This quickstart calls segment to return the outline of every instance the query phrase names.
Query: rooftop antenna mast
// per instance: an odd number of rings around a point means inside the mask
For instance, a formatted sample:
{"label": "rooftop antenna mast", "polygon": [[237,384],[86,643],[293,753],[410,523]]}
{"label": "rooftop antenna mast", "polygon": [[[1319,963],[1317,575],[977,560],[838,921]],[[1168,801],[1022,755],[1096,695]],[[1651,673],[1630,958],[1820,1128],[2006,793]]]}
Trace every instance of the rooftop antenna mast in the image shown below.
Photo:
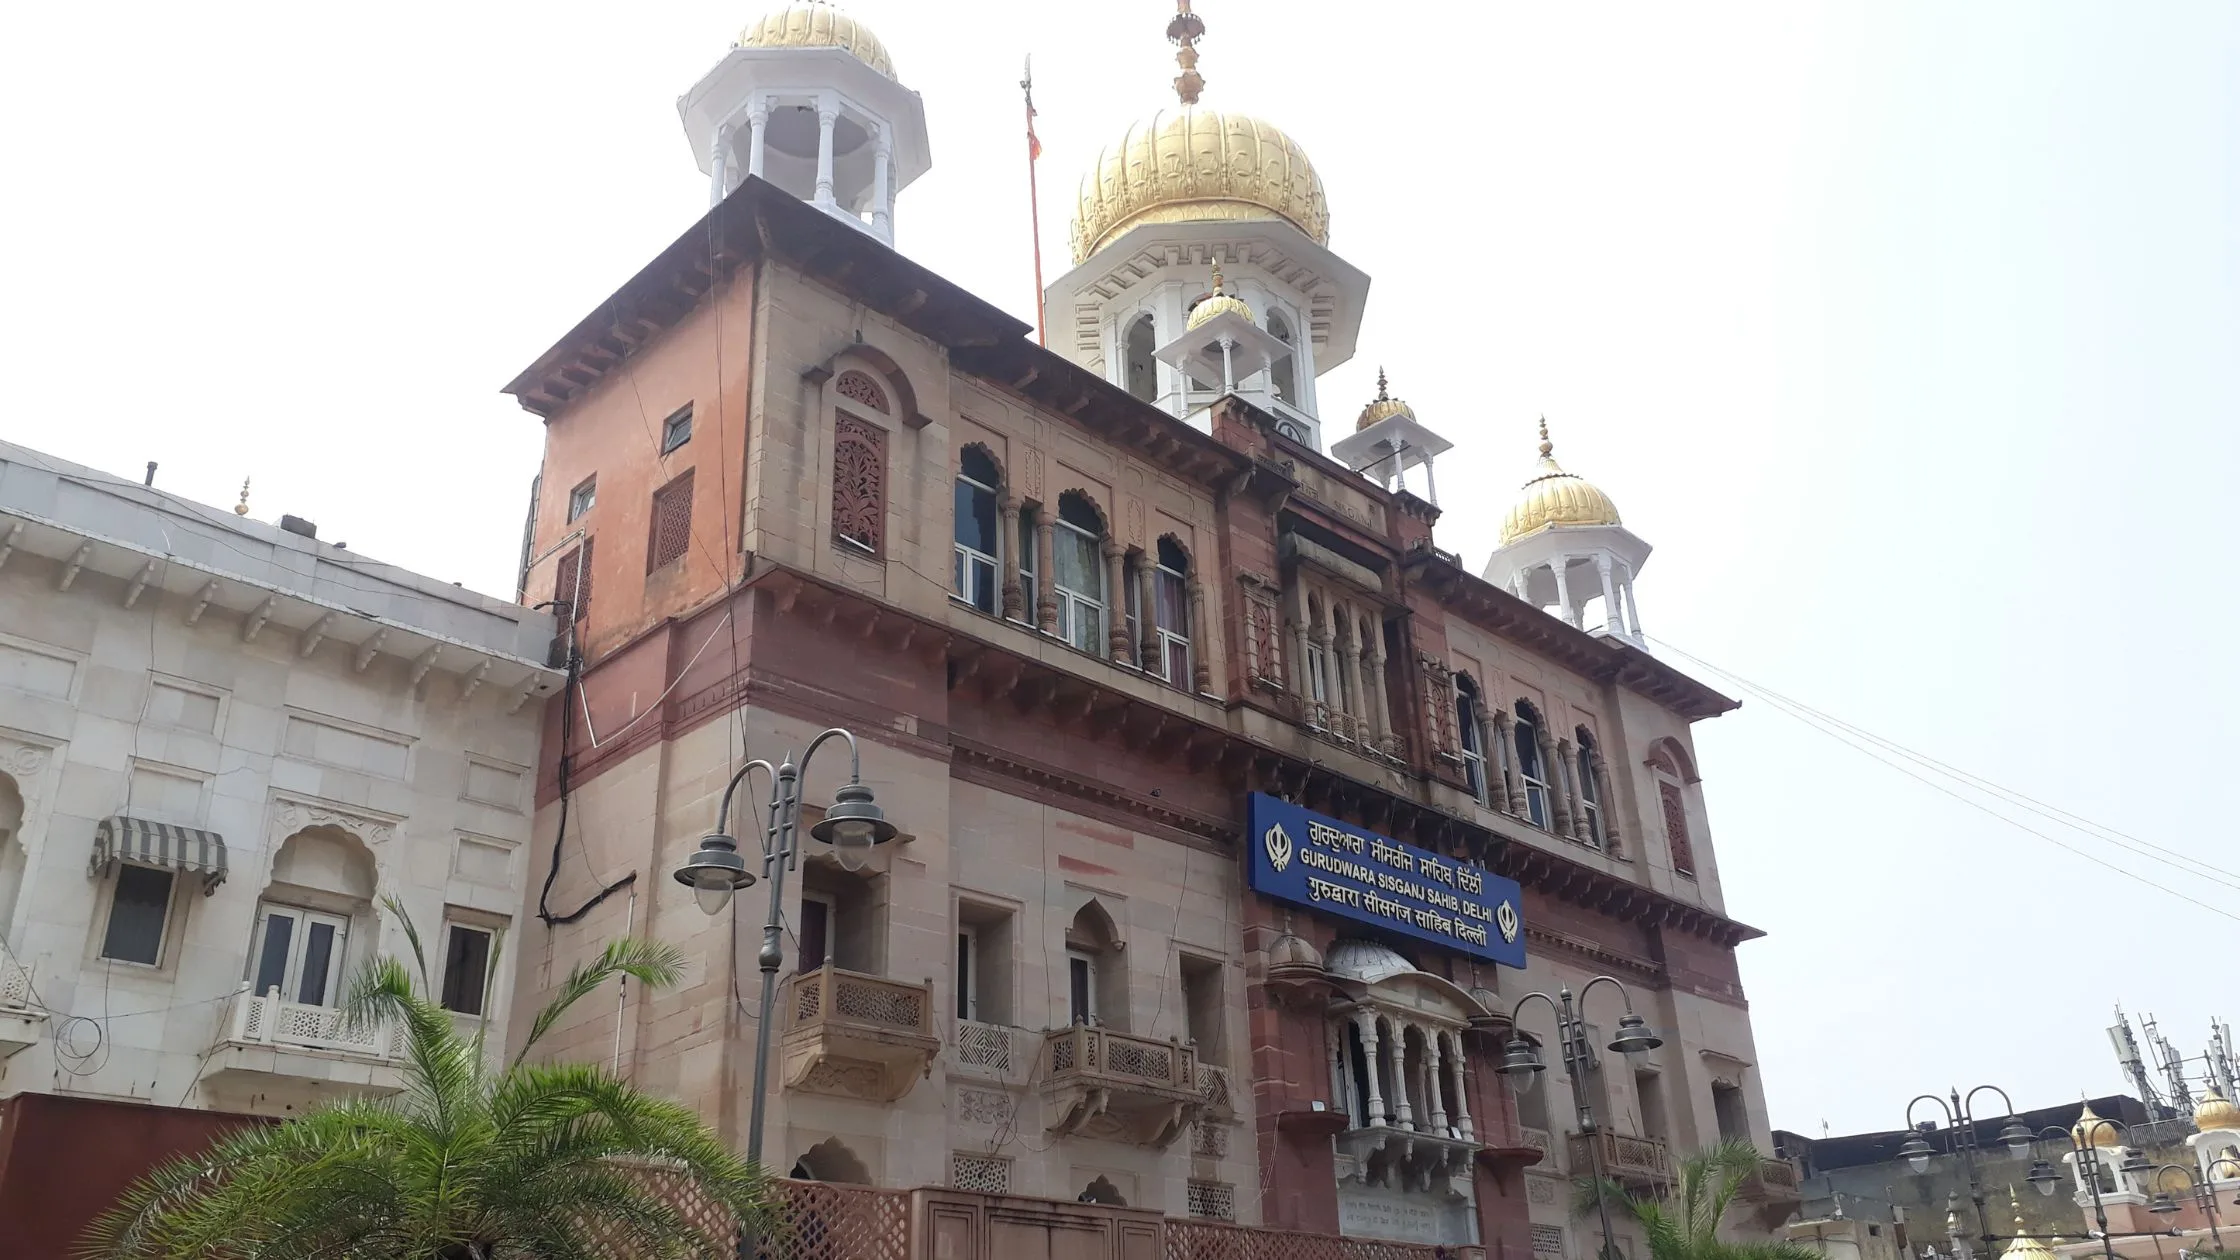
{"label": "rooftop antenna mast", "polygon": [[2119,1004],[2115,1009],[2116,1024],[2107,1030],[2120,1065],[2149,1113],[2157,1118],[2168,1118],[2173,1112],[2162,1100],[2149,1075],[2128,1021]]}
{"label": "rooftop antenna mast", "polygon": [[2162,1072],[2168,1084],[2171,1104],[2175,1114],[2190,1114],[2195,1107],[2185,1075],[2185,1058],[2159,1031],[2156,1019],[2150,1014],[2142,1018],[2141,1031],[2155,1060],[2157,1069]]}
{"label": "rooftop antenna mast", "polygon": [[2209,1055],[2211,1076],[2221,1095],[2229,1101],[2235,1093],[2235,1065],[2233,1055],[2233,1041],[2230,1026],[2212,1017]]}

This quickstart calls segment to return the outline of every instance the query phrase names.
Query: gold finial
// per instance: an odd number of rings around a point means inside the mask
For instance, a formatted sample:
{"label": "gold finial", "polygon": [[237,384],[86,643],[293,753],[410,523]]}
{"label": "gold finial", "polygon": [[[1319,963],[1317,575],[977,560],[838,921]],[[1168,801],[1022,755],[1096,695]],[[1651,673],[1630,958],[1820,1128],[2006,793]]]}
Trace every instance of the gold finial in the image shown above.
{"label": "gold finial", "polygon": [[1547,422],[1543,414],[1539,421],[1539,434],[1540,438],[1539,453],[1542,457],[1552,457],[1552,443],[1550,439]]}
{"label": "gold finial", "polygon": [[1387,379],[1385,370],[1380,364],[1377,382],[1376,402],[1389,401]]}
{"label": "gold finial", "polygon": [[235,515],[246,516],[249,510],[248,501],[250,486],[250,479],[245,477],[240,493],[239,500],[233,509]]}
{"label": "gold finial", "polygon": [[1218,297],[1224,295],[1223,284],[1224,284],[1223,275],[1217,259],[1212,265],[1212,272],[1211,276],[1212,284],[1211,296]]}
{"label": "gold finial", "polygon": [[2014,1184],[2010,1182],[2010,1205],[2014,1213],[2014,1222],[2018,1235],[2027,1232],[2020,1206],[2020,1202]]}
{"label": "gold finial", "polygon": [[1167,27],[1167,37],[1179,47],[1175,58],[1182,71],[1172,83],[1181,102],[1187,106],[1198,102],[1204,81],[1195,68],[1199,57],[1194,44],[1204,34],[1204,22],[1191,11],[1190,0],[1177,0],[1177,15]]}

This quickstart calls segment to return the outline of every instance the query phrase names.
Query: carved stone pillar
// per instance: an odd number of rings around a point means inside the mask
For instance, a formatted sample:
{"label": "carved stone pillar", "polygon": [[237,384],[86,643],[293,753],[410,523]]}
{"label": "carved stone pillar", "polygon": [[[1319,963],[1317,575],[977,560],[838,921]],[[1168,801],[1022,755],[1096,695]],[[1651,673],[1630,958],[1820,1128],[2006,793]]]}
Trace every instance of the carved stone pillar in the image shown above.
{"label": "carved stone pillar", "polygon": [[1019,553],[1019,516],[1021,505],[1017,497],[1007,491],[998,497],[999,526],[998,553],[1002,582],[1001,611],[1007,620],[1020,620],[1024,614],[1023,578]]}
{"label": "carved stone pillar", "polygon": [[[1135,561],[1137,600],[1139,609],[1138,662],[1146,671],[1163,675],[1165,666],[1157,616],[1158,569],[1151,554],[1138,556]],[[1188,679],[1169,679],[1176,686],[1188,686]]]}
{"label": "carved stone pillar", "polygon": [[1450,1032],[1441,1035],[1448,1039],[1451,1053],[1448,1059],[1453,1069],[1454,1089],[1451,1108],[1463,1141],[1476,1141],[1473,1123],[1467,1103],[1467,1087],[1468,1077],[1467,1062],[1463,1055],[1462,1042],[1458,1034]]}
{"label": "carved stone pillar", "polygon": [[821,100],[818,106],[819,130],[819,144],[814,198],[817,204],[829,207],[835,203],[834,182],[834,135],[840,111],[836,102]]}
{"label": "carved stone pillar", "polygon": [[893,236],[892,223],[892,198],[890,172],[892,159],[892,140],[888,129],[883,125],[879,130],[874,157],[874,173],[872,199],[872,223],[874,232],[881,240],[891,244]]}
{"label": "carved stone pillar", "polygon": [[1424,1041],[1425,1102],[1428,1109],[1431,1132],[1444,1137],[1448,1132],[1448,1110],[1444,1101],[1445,1081],[1443,1074],[1443,1034],[1434,1030],[1425,1030]]}
{"label": "carved stone pillar", "polygon": [[1338,1106],[1344,1110],[1349,1120],[1349,1127],[1353,1127],[1354,1101],[1351,1077],[1345,1066],[1345,1025],[1341,1024],[1329,1024],[1330,1062],[1332,1077],[1332,1095]]}
{"label": "carved stone pillar", "polygon": [[1214,687],[1210,669],[1211,639],[1207,633],[1204,588],[1197,579],[1194,567],[1188,583],[1192,639],[1190,657],[1193,676],[1192,685],[1197,692],[1210,693]]}
{"label": "carved stone pillar", "polygon": [[1135,664],[1126,624],[1125,599],[1124,553],[1118,543],[1107,537],[1102,547],[1106,570],[1107,607],[1106,612],[1108,655],[1117,664]]}
{"label": "carved stone pillar", "polygon": [[1575,626],[1579,623],[1569,592],[1567,576],[1568,558],[1563,556],[1556,556],[1551,565],[1557,593],[1558,604],[1562,620]]}
{"label": "carved stone pillar", "polygon": [[1568,805],[1569,821],[1563,830],[1574,839],[1582,843],[1592,843],[1588,814],[1584,804],[1583,791],[1575,749],[1570,739],[1559,739],[1557,743],[1558,769],[1560,778],[1559,789]]}
{"label": "carved stone pillar", "polygon": [[1535,726],[1544,778],[1549,781],[1548,794],[1552,826],[1548,829],[1559,834],[1570,834],[1571,822],[1563,773],[1554,742],[1545,728],[1545,723]]}
{"label": "carved stone pillar", "polygon": [[760,178],[764,173],[764,145],[769,109],[767,99],[758,99],[749,110],[749,146],[746,165],[747,175]]}
{"label": "carved stone pillar", "polygon": [[1614,856],[1622,853],[1618,819],[1620,814],[1612,789],[1612,780],[1606,760],[1600,749],[1592,750],[1589,772],[1595,775],[1596,796],[1600,806],[1600,815],[1606,851]]}
{"label": "carved stone pillar", "polygon": [[712,140],[711,153],[711,173],[710,206],[718,205],[728,192],[732,145],[734,133],[733,127],[727,124],[718,128]]}
{"label": "carved stone pillar", "polygon": [[1349,610],[1344,616],[1335,645],[1344,684],[1347,715],[1346,734],[1357,740],[1366,737],[1363,721],[1367,709],[1361,667],[1361,656],[1356,619]]}
{"label": "carved stone pillar", "polygon": [[1496,710],[1493,719],[1501,755],[1501,768],[1504,787],[1503,806],[1511,815],[1524,816],[1526,808],[1524,787],[1517,769],[1513,720],[1507,710]]}
{"label": "carved stone pillar", "polygon": [[1393,1087],[1393,1111],[1395,1128],[1414,1128],[1413,1111],[1407,1095],[1405,1054],[1406,1046],[1406,1027],[1395,1022],[1387,1044]]}
{"label": "carved stone pillar", "polygon": [[1366,1011],[1354,1014],[1354,1024],[1363,1044],[1367,1099],[1366,1121],[1370,1127],[1387,1125],[1388,1120],[1380,1087],[1379,1072],[1379,1041],[1376,1018]]}
{"label": "carved stone pillar", "polygon": [[1045,507],[1037,513],[1036,532],[1038,588],[1037,623],[1043,633],[1055,635],[1057,631],[1058,601],[1056,594],[1054,556],[1054,515]]}
{"label": "carved stone pillar", "polygon": [[1596,562],[1604,604],[1605,629],[1622,634],[1624,625],[1613,580],[1613,559],[1606,552],[1596,555]]}
{"label": "carved stone pillar", "polygon": [[1391,734],[1390,703],[1386,688],[1386,657],[1382,633],[1374,633],[1369,642],[1366,668],[1369,681],[1368,694],[1365,701],[1369,709],[1372,736],[1380,748],[1389,748]]}

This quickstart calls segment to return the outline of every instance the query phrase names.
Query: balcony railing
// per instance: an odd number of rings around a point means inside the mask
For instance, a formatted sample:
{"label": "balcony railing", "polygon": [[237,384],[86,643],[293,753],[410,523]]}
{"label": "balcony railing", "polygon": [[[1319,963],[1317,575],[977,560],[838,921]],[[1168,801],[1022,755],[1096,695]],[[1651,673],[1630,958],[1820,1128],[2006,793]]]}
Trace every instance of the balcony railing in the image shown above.
{"label": "balcony railing", "polygon": [[1043,1040],[1041,1071],[1047,1093],[1058,1103],[1059,1120],[1050,1127],[1053,1133],[1109,1138],[1165,1148],[1206,1106],[1194,1048],[1175,1041],[1151,1040],[1085,1024],[1048,1031]]}
{"label": "balcony railing", "polygon": [[340,1008],[286,1001],[276,987],[261,996],[243,988],[232,997],[220,1040],[231,1043],[324,1051],[388,1063],[403,1057],[405,1034],[402,1025],[384,1023],[359,1027],[349,1026]]}
{"label": "balcony railing", "polygon": [[1658,1138],[1620,1133],[1604,1129],[1592,1134],[1569,1134],[1567,1143],[1570,1169],[1576,1175],[1590,1175],[1595,1164],[1589,1162],[1598,1156],[1603,1174],[1621,1183],[1654,1186],[1667,1185],[1671,1180],[1669,1151],[1665,1142]]}
{"label": "balcony railing", "polygon": [[1769,1199],[1796,1199],[1800,1197],[1800,1180],[1796,1167],[1786,1160],[1774,1159],[1763,1159],[1753,1174],[1744,1180],[1739,1192],[1746,1198]]}
{"label": "balcony railing", "polygon": [[890,1103],[906,1094],[915,1080],[928,1072],[941,1043],[932,1033],[932,1000],[929,986],[896,981],[829,966],[795,976],[782,1015],[785,1082],[791,1088]]}
{"label": "balcony railing", "polygon": [[956,1066],[1001,1077],[1012,1076],[1023,1058],[1018,1052],[1018,1031],[1009,1026],[959,1019],[953,1025],[952,1057]]}
{"label": "balcony railing", "polygon": [[1204,1117],[1224,1121],[1235,1119],[1237,1112],[1235,1102],[1235,1082],[1229,1069],[1201,1062],[1198,1070],[1200,1090],[1205,1106]]}

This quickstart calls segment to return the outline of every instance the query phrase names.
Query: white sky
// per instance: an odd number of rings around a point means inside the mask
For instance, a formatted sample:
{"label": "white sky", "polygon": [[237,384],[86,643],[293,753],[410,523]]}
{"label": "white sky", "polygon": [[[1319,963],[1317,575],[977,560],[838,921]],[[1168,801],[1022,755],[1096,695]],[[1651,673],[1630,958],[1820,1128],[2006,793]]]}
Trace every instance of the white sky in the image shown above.
{"label": "white sky", "polygon": [[[1545,411],[1566,466],[1598,481],[1658,550],[1639,587],[1649,633],[1862,726],[2148,841],[2240,869],[2232,821],[2231,484],[2240,465],[2240,5],[2174,3],[1361,6],[1310,0],[1204,0],[1206,100],[1278,121],[1314,155],[1333,205],[1333,247],[1375,278],[1358,356],[1323,379],[1328,423],[1341,431],[1384,362],[1398,391],[1451,440],[1441,541],[1481,565]],[[160,486],[220,504],[250,475],[255,514],[301,513],[356,550],[508,595],[541,428],[495,390],[706,208],[673,105],[756,9],[705,3],[376,5],[19,4],[1,33],[0,337],[14,370],[0,435],[129,476],[158,459]],[[1895,1126],[1914,1092],[1991,1081],[2031,1106],[2121,1087],[2100,1029],[2119,998],[2197,1052],[2211,1013],[2240,1020],[2232,952],[2240,893],[2052,828],[2070,844],[2201,897],[2225,916],[2170,898],[1994,821],[1754,703],[1699,732],[1730,911],[1772,934],[1742,953],[1774,1124],[1807,1132]],[[936,167],[899,200],[902,249],[1025,319],[1032,315],[1017,75],[1035,54],[1049,274],[1063,270],[1072,190],[1096,148],[1171,95],[1160,0],[955,5],[859,0],[928,110]]]}

